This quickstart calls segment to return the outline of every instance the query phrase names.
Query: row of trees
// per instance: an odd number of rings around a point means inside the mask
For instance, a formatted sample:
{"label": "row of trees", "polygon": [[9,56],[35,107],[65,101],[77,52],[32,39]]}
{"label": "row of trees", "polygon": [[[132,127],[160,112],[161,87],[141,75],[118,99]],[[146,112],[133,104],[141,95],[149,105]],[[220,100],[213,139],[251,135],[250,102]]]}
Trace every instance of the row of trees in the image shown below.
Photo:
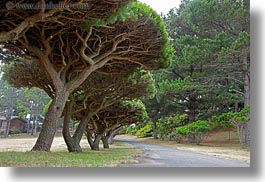
{"label": "row of trees", "polygon": [[[119,128],[125,125],[146,120],[145,104],[149,117],[146,121],[152,121],[155,139],[159,129],[163,125],[164,118],[185,118],[182,124],[194,127],[196,121],[210,120],[215,115],[220,115],[229,111],[237,112],[250,105],[250,69],[249,0],[192,0],[183,0],[179,8],[171,10],[164,20],[149,7],[133,0],[97,0],[93,1],[67,0],[69,4],[88,3],[90,9],[53,9],[29,10],[12,9],[7,11],[4,7],[6,2],[1,2],[0,41],[7,54],[4,59],[6,64],[4,78],[15,87],[36,87],[45,91],[52,99],[47,110],[42,130],[35,145],[32,150],[49,151],[56,131],[57,122],[60,118],[64,117],[64,125],[63,134],[70,152],[81,152],[80,141],[84,132],[92,149],[98,149],[98,144],[101,139],[107,148],[106,141],[111,138]],[[247,119],[244,123],[245,135],[245,144],[250,146],[250,123]],[[77,129],[73,135],[69,130],[69,124],[72,120],[76,121]],[[174,53],[173,61],[170,69],[162,70],[158,69],[168,67]],[[34,0],[23,0],[19,3],[34,3]],[[196,139],[193,135],[188,137],[191,142]]]}
{"label": "row of trees", "polygon": [[[13,61],[7,58],[7,65],[5,69],[4,77],[13,87],[36,87],[45,91],[52,99],[46,114],[42,129],[35,145],[32,151],[49,151],[56,131],[57,121],[64,115],[64,137],[70,152],[82,152],[79,143],[85,131],[92,149],[98,149],[98,142],[102,137],[104,142],[107,136],[112,136],[116,129],[124,125],[144,120],[146,116],[145,110],[141,102],[133,99],[139,98],[146,93],[153,91],[151,74],[143,70],[154,70],[168,66],[173,52],[174,52],[168,40],[166,29],[163,19],[149,7],[136,1],[128,0],[96,0],[92,1],[70,0],[66,3],[74,5],[81,2],[89,5],[90,9],[45,9],[45,5],[41,10],[26,10],[17,9],[7,10],[3,7],[7,1],[1,2],[0,17],[1,15],[0,41],[6,50],[13,53],[17,58]],[[70,119],[77,121],[78,125],[74,134],[70,136],[69,127]],[[34,3],[34,0],[24,0],[19,3]],[[43,5],[49,1],[40,1]],[[91,136],[95,137],[93,141]]]}
{"label": "row of trees", "polygon": [[[145,102],[148,107],[148,112],[153,122],[154,135],[157,139],[157,121],[161,118],[177,115],[187,114],[187,125],[199,120],[211,120],[212,116],[221,114],[232,111],[237,112],[250,105],[250,34],[249,1],[245,0],[236,1],[232,0],[224,0],[220,1],[214,0],[183,0],[179,8],[172,9],[165,18],[170,38],[176,52],[172,65],[169,69],[155,72],[154,77],[157,83],[157,93],[155,98]],[[244,144],[250,145],[250,124],[249,120],[245,120],[244,124],[245,132],[245,140]],[[189,141],[194,141],[194,138]]]}

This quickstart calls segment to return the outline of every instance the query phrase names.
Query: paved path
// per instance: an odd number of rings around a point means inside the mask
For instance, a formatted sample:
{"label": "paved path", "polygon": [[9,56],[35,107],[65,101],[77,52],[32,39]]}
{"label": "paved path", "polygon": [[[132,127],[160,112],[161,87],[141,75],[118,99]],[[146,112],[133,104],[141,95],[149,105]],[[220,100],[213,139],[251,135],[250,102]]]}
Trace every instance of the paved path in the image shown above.
{"label": "paved path", "polygon": [[138,142],[118,138],[115,140],[126,142],[142,149],[143,151],[143,156],[138,158],[139,163],[127,164],[123,164],[119,167],[250,167],[249,164],[236,161],[232,160],[223,159],[211,156],[201,154],[189,151],[175,149],[175,148],[168,147]]}

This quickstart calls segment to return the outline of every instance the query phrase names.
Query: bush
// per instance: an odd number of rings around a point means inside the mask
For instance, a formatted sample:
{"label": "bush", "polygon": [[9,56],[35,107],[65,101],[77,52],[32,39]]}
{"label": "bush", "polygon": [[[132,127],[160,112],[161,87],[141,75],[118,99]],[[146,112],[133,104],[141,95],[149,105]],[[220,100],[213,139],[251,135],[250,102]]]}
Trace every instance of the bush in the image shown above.
{"label": "bush", "polygon": [[176,128],[182,126],[186,124],[187,120],[187,115],[185,114],[181,115],[179,115],[172,117],[167,117],[159,119],[157,123],[157,127],[158,137],[163,140],[166,139],[170,140],[174,140],[178,142],[182,141],[181,140],[180,138],[181,138],[176,132]]}
{"label": "bush", "polygon": [[134,134],[138,131],[137,130],[136,126],[132,125],[132,126],[127,127],[126,132],[126,134]]}
{"label": "bush", "polygon": [[135,135],[138,130],[144,127],[142,123],[137,125],[134,124],[128,127],[127,126],[126,133],[126,134],[130,134]]}
{"label": "bush", "polygon": [[10,135],[15,134],[21,134],[23,132],[21,130],[15,129],[11,128],[13,129],[10,129],[9,133]]}
{"label": "bush", "polygon": [[136,132],[136,136],[140,138],[145,137],[151,137],[153,134],[153,129],[152,122],[149,122],[147,125],[142,128],[141,128]]}
{"label": "bush", "polygon": [[229,121],[231,117],[230,118],[231,113],[230,115],[231,112],[227,112],[229,113],[224,113],[220,115],[214,116],[212,116],[211,121],[212,127],[213,129],[218,128],[225,129],[230,128],[234,128],[235,126],[234,124]]}
{"label": "bush", "polygon": [[211,131],[211,127],[208,121],[206,120],[199,120],[197,121],[192,123],[178,128],[176,130],[177,133],[185,137],[190,138],[194,138],[194,142],[197,144],[200,144],[202,142],[203,138],[204,135],[205,137],[205,133],[207,133],[210,129]]}
{"label": "bush", "polygon": [[27,133],[27,129],[23,129],[22,131],[21,129],[21,133]]}
{"label": "bush", "polygon": [[0,136],[4,135],[4,131],[0,131]]}

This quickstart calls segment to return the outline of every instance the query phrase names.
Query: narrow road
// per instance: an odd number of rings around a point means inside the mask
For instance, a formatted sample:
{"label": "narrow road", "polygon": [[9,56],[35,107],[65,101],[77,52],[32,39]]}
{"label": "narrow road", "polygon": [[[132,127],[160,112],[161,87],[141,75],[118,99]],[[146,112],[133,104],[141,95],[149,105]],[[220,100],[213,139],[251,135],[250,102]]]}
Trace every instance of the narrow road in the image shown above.
{"label": "narrow road", "polygon": [[250,167],[249,164],[236,161],[232,160],[223,159],[211,156],[201,154],[189,151],[175,149],[175,148],[168,147],[138,142],[117,138],[116,140],[129,143],[130,144],[140,148],[143,150],[143,156],[137,158],[140,163],[124,164],[120,165],[120,167]]}

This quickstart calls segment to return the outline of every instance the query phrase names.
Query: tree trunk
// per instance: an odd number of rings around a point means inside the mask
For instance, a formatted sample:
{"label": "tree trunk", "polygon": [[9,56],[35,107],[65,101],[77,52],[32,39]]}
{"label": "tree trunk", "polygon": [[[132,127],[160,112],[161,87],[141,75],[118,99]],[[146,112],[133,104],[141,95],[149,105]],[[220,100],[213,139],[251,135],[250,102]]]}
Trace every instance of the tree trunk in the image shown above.
{"label": "tree trunk", "polygon": [[[188,121],[190,125],[192,123],[195,122],[196,118],[196,98],[192,93],[189,97],[189,105],[188,118],[189,120]],[[194,140],[196,140],[195,135],[190,136],[188,137],[188,141],[189,143],[193,143],[197,142]]]}
{"label": "tree trunk", "polygon": [[[244,106],[250,106],[250,52],[248,51],[246,55],[246,56],[243,57],[243,69],[244,87]],[[246,122],[244,128],[245,126],[245,141],[246,145],[250,147],[251,138],[250,129],[250,125],[251,119],[250,122]],[[243,0],[243,4],[244,8],[248,11],[250,10],[250,0]],[[250,24],[248,23],[243,25],[243,31],[250,33]],[[249,19],[251,18],[249,17],[248,17]],[[249,46],[250,48],[250,45]]]}
{"label": "tree trunk", "polygon": [[156,120],[154,120],[152,121],[153,125],[152,124],[153,128],[153,136],[156,141],[158,139],[157,132],[157,125]]}
{"label": "tree trunk", "polygon": [[80,145],[79,144],[85,131],[89,121],[92,115],[88,110],[87,112],[78,125],[77,129],[76,129],[74,134],[73,137],[74,140],[76,145]]}
{"label": "tree trunk", "polygon": [[36,116],[33,116],[33,121],[31,133],[32,136],[36,134]]}
{"label": "tree trunk", "polygon": [[91,149],[92,151],[93,149],[93,139],[91,138],[93,138],[91,133],[90,133],[87,129],[85,133],[86,133],[87,140]]}
{"label": "tree trunk", "polygon": [[235,110],[233,111],[238,112],[239,111],[238,102],[235,102]]}
{"label": "tree trunk", "polygon": [[108,137],[106,136],[102,136],[101,141],[102,139],[104,149],[109,149]]}
{"label": "tree trunk", "polygon": [[94,139],[92,150],[99,150],[99,144],[102,137],[102,134],[97,134],[95,137],[95,141]]}
{"label": "tree trunk", "polygon": [[16,93],[14,88],[11,88],[11,91],[8,96],[9,97],[8,100],[9,98],[8,103],[8,108],[7,112],[6,121],[7,121],[5,130],[4,137],[7,138],[9,134],[10,130],[11,121],[13,113],[13,108],[14,106],[13,99],[16,95],[14,94]]}
{"label": "tree trunk", "polygon": [[110,133],[108,137],[108,142],[109,144],[113,144],[114,142],[114,138],[118,132],[120,128],[121,127],[117,128],[111,132]]}
{"label": "tree trunk", "polygon": [[65,111],[64,115],[64,119],[63,132],[62,130],[64,140],[67,146],[69,152],[73,152],[80,153],[82,152],[82,149],[79,143],[80,142],[77,142],[72,138],[70,134],[69,125],[71,117],[71,112],[73,103],[72,99],[70,102],[67,102]]}
{"label": "tree trunk", "polygon": [[49,152],[55,135],[57,128],[57,122],[58,120],[61,116],[67,99],[69,95],[65,90],[66,89],[62,89],[58,91],[57,91],[53,100],[49,108],[44,120],[42,128],[36,143],[32,149],[32,151],[45,151]]}
{"label": "tree trunk", "polygon": [[[249,70],[250,60],[250,56],[249,54],[243,58],[243,69],[244,87],[244,106],[250,106],[250,74]],[[251,141],[250,132],[250,122],[246,122],[245,125],[245,142],[247,146],[250,146],[250,139]]]}
{"label": "tree trunk", "polygon": [[27,130],[27,134],[31,133],[30,132],[30,121],[28,121]]}
{"label": "tree trunk", "polygon": [[195,122],[196,118],[196,108],[195,103],[196,105],[196,99],[194,95],[190,95],[192,96],[189,96],[189,106],[188,110],[189,108],[188,115],[189,119],[189,123],[191,123]]}
{"label": "tree trunk", "polygon": [[8,119],[6,123],[6,129],[5,127],[4,137],[7,138],[9,134],[10,131],[11,119]]}

